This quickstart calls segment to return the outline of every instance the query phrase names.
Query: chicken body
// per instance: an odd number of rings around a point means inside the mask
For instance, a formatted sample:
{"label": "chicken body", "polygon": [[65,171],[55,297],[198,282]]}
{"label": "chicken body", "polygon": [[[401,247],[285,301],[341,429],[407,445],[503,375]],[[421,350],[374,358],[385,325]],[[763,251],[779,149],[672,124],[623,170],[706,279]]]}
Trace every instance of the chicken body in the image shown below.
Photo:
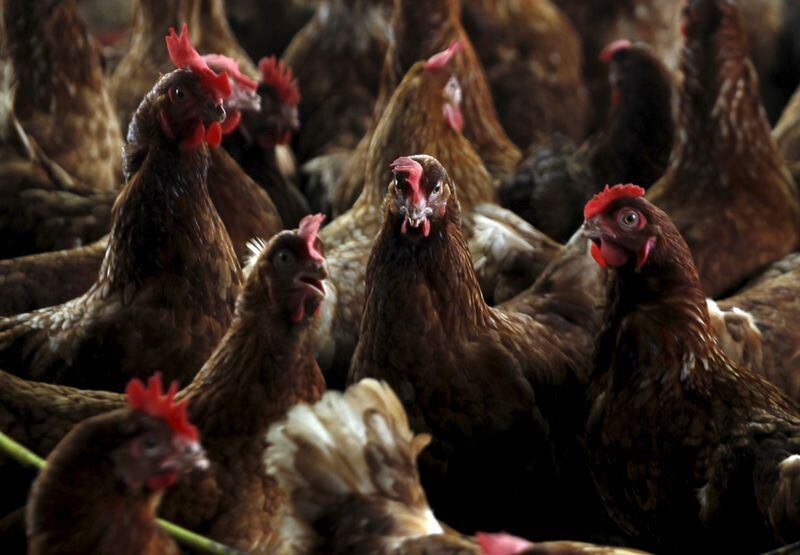
{"label": "chicken body", "polygon": [[[263,550],[270,539],[283,498],[272,479],[265,475],[262,463],[266,432],[294,403],[318,401],[324,389],[324,380],[311,352],[312,338],[317,323],[312,305],[299,322],[290,316],[296,312],[296,277],[324,279],[324,263],[307,259],[304,242],[294,232],[282,232],[258,253],[239,300],[231,327],[191,384],[179,392],[178,398],[188,400],[190,420],[199,428],[211,465],[209,471],[191,473],[168,494],[160,511],[160,515],[243,551]],[[0,372],[3,399],[0,411],[0,428],[36,452],[48,453],[74,425],[88,417],[121,407],[125,402],[123,395],[31,382]],[[275,266],[275,259],[283,249],[297,257],[297,263],[284,276],[285,268]],[[3,484],[8,492],[15,491],[28,481],[3,469],[9,480]],[[299,302],[312,302],[306,297]]]}
{"label": "chicken body", "polygon": [[686,38],[681,61],[684,80],[679,96],[679,119],[674,150],[666,174],[648,191],[648,198],[669,214],[690,247],[707,295],[714,297],[730,291],[769,264],[796,250],[800,241],[800,207],[796,186],[772,138],[758,94],[758,78],[748,57],[745,31],[736,4],[721,0],[705,0],[692,3],[685,16]]}
{"label": "chicken body", "polygon": [[388,167],[392,160],[404,152],[425,152],[437,156],[452,169],[453,176],[460,188],[460,199],[465,213],[463,226],[487,298],[498,301],[506,299],[530,284],[552,258],[560,252],[559,246],[516,216],[494,204],[492,200],[492,180],[468,140],[449,125],[443,115],[442,91],[450,78],[445,70],[429,71],[423,62],[417,62],[408,73],[388,104],[373,136],[368,155],[367,186],[352,209],[335,220],[322,231],[322,237],[331,248],[328,254],[332,280],[336,289],[331,341],[332,363],[324,365],[329,386],[341,388],[358,335],[364,301],[364,274],[371,245],[381,226],[381,198],[391,177]]}
{"label": "chicken body", "polygon": [[101,68],[100,56],[79,13],[76,1],[27,0],[8,0],[3,6],[7,39],[7,48],[16,78],[13,109],[21,125],[51,159],[79,182],[90,188],[115,191],[121,182],[121,135]]}
{"label": "chicken body", "polygon": [[163,368],[166,376],[185,384],[191,380],[229,324],[235,298],[241,286],[241,271],[224,227],[209,198],[205,180],[209,159],[208,148],[202,143],[195,150],[183,151],[162,130],[156,116],[173,81],[190,88],[199,78],[184,69],[164,76],[140,105],[131,130],[126,153],[126,169],[129,179],[115,206],[111,234],[97,281],[84,295],[65,304],[0,320],[0,367],[28,378],[83,387],[120,390],[131,377],[151,373],[153,368]]}
{"label": "chicken body", "polygon": [[[660,552],[701,553],[713,551],[761,552],[798,539],[800,531],[797,509],[797,453],[800,446],[800,408],[770,383],[729,359],[717,343],[698,276],[687,245],[665,213],[643,199],[622,197],[610,201],[598,215],[589,216],[585,228],[606,263],[617,268],[610,282],[605,322],[597,340],[594,368],[589,388],[590,411],[587,425],[586,446],[590,468],[605,504],[618,523],[640,543]],[[635,231],[621,224],[636,219]]]}
{"label": "chicken body", "polygon": [[502,204],[557,241],[566,241],[582,223],[581,206],[604,185],[612,183],[639,183],[649,188],[665,172],[674,138],[674,126],[672,118],[672,88],[671,77],[664,65],[646,45],[617,42],[608,46],[609,77],[613,93],[606,128],[591,136],[580,148],[560,135],[542,139],[530,149],[529,155],[518,167],[513,178],[505,181],[497,193]]}
{"label": "chicken body", "polygon": [[499,119],[509,136],[518,147],[525,150],[535,139],[537,133],[552,134],[558,132],[577,142],[583,140],[590,115],[590,99],[582,78],[583,60],[580,37],[566,16],[551,1],[533,0],[463,0],[462,5],[464,26],[485,69]]}
{"label": "chicken body", "polygon": [[[414,156],[423,167],[428,195],[437,181],[443,193],[427,201],[432,211],[429,234],[408,232],[404,218],[391,206],[398,191],[408,189],[397,174],[384,203],[384,224],[374,244],[367,270],[367,291],[360,336],[348,377],[350,384],[367,377],[386,380],[400,396],[415,431],[433,436],[432,446],[421,459],[423,483],[439,516],[460,530],[470,533],[480,526],[535,532],[547,537],[556,534],[560,499],[573,496],[564,492],[587,479],[573,463],[576,433],[581,428],[582,384],[586,383],[592,338],[598,324],[592,296],[583,290],[583,281],[562,281],[545,294],[535,286],[513,305],[521,311],[491,308],[484,302],[460,223],[460,211],[453,183],[438,161],[428,156]],[[547,502],[549,515],[540,514],[527,502],[529,494]],[[573,532],[585,524],[572,506]],[[593,503],[581,503],[581,513]],[[551,288],[550,280],[540,287]]]}

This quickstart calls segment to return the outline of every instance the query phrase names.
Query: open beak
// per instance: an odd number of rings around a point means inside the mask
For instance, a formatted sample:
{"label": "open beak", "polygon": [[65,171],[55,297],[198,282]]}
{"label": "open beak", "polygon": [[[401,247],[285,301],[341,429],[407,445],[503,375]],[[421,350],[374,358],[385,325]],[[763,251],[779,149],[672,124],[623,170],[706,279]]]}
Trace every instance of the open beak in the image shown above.
{"label": "open beak", "polygon": [[409,226],[413,229],[417,229],[421,228],[423,236],[427,237],[430,232],[430,222],[429,217],[432,215],[433,211],[424,200],[417,203],[413,203],[409,200],[401,209],[404,219],[401,229],[401,233],[408,234]]}
{"label": "open beak", "polygon": [[295,285],[301,288],[307,288],[321,297],[325,298],[325,290],[323,281],[327,278],[328,275],[325,263],[323,262],[310,261],[304,270],[299,273],[295,278]]}

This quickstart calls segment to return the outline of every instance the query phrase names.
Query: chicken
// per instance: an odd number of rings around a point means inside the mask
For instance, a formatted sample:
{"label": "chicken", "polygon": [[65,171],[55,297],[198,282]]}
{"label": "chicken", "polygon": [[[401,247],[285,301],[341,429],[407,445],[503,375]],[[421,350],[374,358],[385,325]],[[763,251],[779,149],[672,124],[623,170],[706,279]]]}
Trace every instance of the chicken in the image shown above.
{"label": "chicken", "polygon": [[691,0],[684,13],[685,43],[680,64],[685,78],[679,94],[679,116],[674,150],[666,173],[648,192],[648,199],[669,214],[690,248],[707,295],[715,297],[730,291],[770,263],[797,249],[800,243],[800,205],[795,184],[784,163],[774,142],[757,92],[758,78],[747,54],[746,39],[737,6],[726,0]]}
{"label": "chicken", "polygon": [[8,111],[6,120],[0,124],[2,128],[0,143],[0,209],[0,258],[7,258],[40,252],[76,247],[102,237],[109,230],[111,217],[110,208],[116,197],[116,191],[93,189],[78,183],[46,155],[32,137],[25,133],[12,111]]}
{"label": "chicken", "polygon": [[558,132],[577,142],[583,140],[590,113],[590,100],[582,76],[583,63],[580,37],[565,15],[550,0],[462,0],[464,26],[485,69],[501,124],[515,144],[523,149],[530,146],[538,132],[549,135]]}
{"label": "chicken", "polygon": [[281,167],[281,147],[290,142],[292,135],[299,130],[298,109],[300,94],[296,79],[293,78],[292,71],[274,57],[262,59],[259,63],[260,80],[256,89],[261,101],[261,111],[244,113],[237,131],[223,141],[223,145],[247,174],[267,191],[287,227],[296,227],[301,219],[310,212],[309,204],[294,182]]}
{"label": "chicken", "polygon": [[[282,507],[283,497],[273,480],[265,475],[262,465],[267,430],[298,402],[317,402],[324,389],[324,380],[310,349],[318,321],[318,309],[324,297],[325,262],[317,232],[322,219],[321,215],[305,217],[297,231],[283,231],[265,244],[257,245],[244,289],[239,298],[233,324],[191,384],[179,392],[176,398],[189,401],[188,414],[202,434],[211,464],[209,471],[201,475],[191,474],[166,497],[160,515],[241,550],[261,552],[269,540],[276,515]],[[2,404],[0,411],[0,428],[38,452],[45,453],[77,422],[125,404],[122,395],[25,381],[0,372]],[[5,491],[21,482],[3,472]]]}
{"label": "chicken", "polygon": [[106,190],[118,189],[120,179],[122,138],[103,75],[99,54],[78,11],[76,0],[6,0],[3,5],[8,53],[16,78],[13,95],[13,110],[21,125],[51,159],[79,182],[90,188]]}
{"label": "chicken", "polygon": [[414,64],[389,101],[375,130],[368,154],[366,187],[352,209],[335,220],[322,231],[323,240],[334,247],[329,251],[330,275],[337,292],[332,299],[331,332],[328,343],[319,347],[323,367],[329,387],[341,388],[356,344],[364,301],[364,273],[373,239],[380,229],[382,218],[380,204],[390,178],[389,163],[404,152],[423,152],[440,157],[443,164],[450,167],[462,193],[460,199],[464,209],[465,232],[484,293],[489,302],[499,302],[529,286],[552,258],[560,253],[561,247],[511,213],[494,204],[492,180],[472,146],[460,132],[463,115],[460,108],[461,87],[448,68],[453,57],[458,58],[457,45],[427,60]]}
{"label": "chicken", "polygon": [[455,43],[461,44],[462,53],[455,61],[453,72],[463,88],[463,131],[478,153],[490,174],[497,180],[510,175],[522,156],[500,125],[483,69],[462,25],[458,0],[421,1],[417,0],[395,0],[395,9],[392,20],[393,40],[388,49],[382,72],[380,93],[370,129],[361,139],[336,190],[335,207],[337,213],[342,213],[354,203],[363,190],[368,187],[367,152],[370,148],[373,134],[382,116],[387,103],[404,76],[417,61],[431,56]]}
{"label": "chicken", "polygon": [[585,82],[593,103],[594,119],[592,129],[600,125],[611,95],[604,66],[597,57],[605,45],[622,37],[632,41],[646,43],[652,48],[657,58],[672,70],[677,66],[679,50],[679,26],[681,2],[675,1],[665,2],[658,0],[597,0],[590,4],[580,0],[555,0],[556,5],[570,18],[582,40]]}
{"label": "chicken", "polygon": [[559,241],[566,241],[582,223],[581,206],[606,183],[635,182],[649,186],[658,180],[665,171],[674,139],[674,127],[672,117],[672,81],[668,71],[648,46],[620,40],[607,45],[600,57],[607,63],[612,92],[612,100],[605,129],[594,134],[579,148],[561,135],[544,138],[531,148],[530,155],[520,164],[513,178],[504,182],[498,192],[501,203],[515,212],[549,236]]}
{"label": "chicken", "polygon": [[596,484],[611,515],[637,542],[660,552],[700,553],[713,552],[756,553],[800,539],[799,490],[800,407],[765,380],[726,356],[715,338],[703,289],[688,246],[666,214],[643,198],[644,190],[633,185],[618,185],[597,195],[585,207],[584,233],[592,242],[592,252],[599,264],[611,268],[604,325],[598,337],[588,395],[590,407],[585,439],[587,459]]}
{"label": "chicken", "polygon": [[232,89],[225,74],[216,75],[191,46],[186,35],[173,33],[166,39],[171,57],[179,68],[162,77],[144,99],[132,121],[125,153],[124,168],[128,181],[114,206],[111,236],[97,280],[87,293],[65,304],[0,320],[0,368],[33,379],[90,388],[120,390],[130,378],[162,367],[168,378],[187,384],[230,324],[234,301],[241,285],[241,270],[233,252],[228,235],[209,198],[204,177],[210,160],[207,144],[215,147],[221,140],[222,101]]}
{"label": "chicken", "polygon": [[461,536],[438,522],[428,504],[420,482],[416,461],[418,455],[431,439],[425,434],[414,434],[409,427],[408,418],[399,399],[386,383],[366,378],[343,392],[327,392],[315,406],[300,405],[290,410],[284,423],[272,427],[268,437],[271,445],[265,455],[268,471],[289,494],[289,507],[280,528],[284,553],[377,554],[427,553],[431,555],[458,554],[490,555],[535,554],[571,555],[586,554],[632,555],[638,551],[561,541],[533,543],[503,534],[478,533],[475,540]]}
{"label": "chicken", "polygon": [[164,394],[160,387],[145,389],[142,383],[136,380],[127,387],[127,407],[88,419],[77,426],[58,444],[48,458],[46,467],[33,486],[27,512],[29,555],[85,553],[128,555],[149,555],[180,554],[178,547],[156,521],[156,514],[163,491],[171,487],[183,473],[207,468],[209,463],[200,444],[197,430],[187,419],[185,403],[173,403],[174,389]]}
{"label": "chicken", "polygon": [[390,8],[388,0],[324,0],[318,3],[315,15],[294,37],[284,53],[284,62],[295,71],[302,94],[299,109],[303,130],[296,142],[296,150],[305,178],[304,190],[314,210],[329,212],[333,189],[349,158],[349,154],[367,130],[379,89],[381,67],[390,38],[389,18]]}
{"label": "chicken", "polygon": [[[237,256],[242,263],[248,255],[247,242],[254,237],[270,238],[282,229],[284,224],[281,214],[269,194],[252,179],[226,150],[221,148],[212,150],[207,179],[209,195],[225,226]],[[262,113],[261,98],[256,92],[257,83],[239,70],[239,64],[227,56],[212,54],[204,57],[210,68],[218,72],[225,71],[232,79],[232,93],[225,103],[226,118],[223,124],[223,136],[241,133],[238,129],[243,118],[270,117],[271,113]]]}
{"label": "chicken", "polygon": [[383,204],[384,222],[372,248],[366,275],[366,298],[359,339],[347,379],[350,384],[367,377],[385,380],[398,393],[416,433],[429,433],[434,439],[421,460],[422,481],[438,516],[462,532],[502,528],[549,538],[569,531],[562,527],[568,519],[570,534],[585,533],[594,508],[593,491],[577,457],[577,437],[583,423],[582,412],[591,348],[598,323],[594,296],[583,288],[584,281],[597,274],[591,270],[555,286],[544,282],[545,294],[534,288],[524,294],[525,302],[514,301],[521,312],[492,308],[484,302],[462,230],[455,184],[442,165],[427,154],[397,159],[392,165],[394,174]]}
{"label": "chicken", "polygon": [[165,54],[163,47],[163,35],[172,27],[178,28],[182,23],[191,21],[195,0],[135,0],[135,12],[129,47],[126,54],[119,63],[110,78],[110,88],[118,120],[124,135],[127,137],[129,124],[144,95],[152,88],[152,84],[160,74],[169,72],[172,68],[171,60]]}

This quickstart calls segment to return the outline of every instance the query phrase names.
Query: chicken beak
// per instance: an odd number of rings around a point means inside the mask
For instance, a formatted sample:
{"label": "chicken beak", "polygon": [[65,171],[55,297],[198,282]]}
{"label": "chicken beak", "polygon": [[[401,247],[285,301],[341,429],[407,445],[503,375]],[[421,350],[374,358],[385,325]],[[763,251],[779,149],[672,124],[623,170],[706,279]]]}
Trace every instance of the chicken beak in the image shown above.
{"label": "chicken beak", "polygon": [[192,469],[196,469],[205,470],[209,468],[210,464],[205,452],[199,442],[180,438],[177,444],[178,453],[175,460],[184,471],[188,471]]}
{"label": "chicken beak", "polygon": [[409,200],[403,208],[404,220],[401,229],[401,233],[407,233],[409,224],[412,228],[416,229],[422,226],[422,234],[427,237],[430,231],[430,223],[429,218],[432,214],[433,210],[429,207],[424,199],[416,203]]}
{"label": "chicken beak", "polygon": [[209,102],[206,106],[206,108],[203,115],[205,120],[208,122],[215,122],[220,123],[224,121],[226,117],[226,112],[222,102],[217,103]]}

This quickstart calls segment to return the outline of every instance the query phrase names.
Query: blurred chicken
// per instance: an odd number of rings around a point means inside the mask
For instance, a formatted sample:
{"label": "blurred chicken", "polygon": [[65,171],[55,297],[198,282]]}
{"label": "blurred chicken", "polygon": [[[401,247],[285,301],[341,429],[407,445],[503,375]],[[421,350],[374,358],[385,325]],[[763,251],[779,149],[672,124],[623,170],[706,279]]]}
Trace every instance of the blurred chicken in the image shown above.
{"label": "blurred chicken", "polygon": [[181,551],[156,520],[156,513],[164,491],[173,486],[182,474],[196,469],[205,470],[209,464],[200,445],[197,429],[187,420],[185,403],[173,403],[174,390],[164,394],[160,386],[147,389],[137,379],[127,387],[127,407],[86,420],[74,428],[56,447],[48,458],[46,467],[34,483],[27,513],[30,555],[81,553],[128,555],[177,555]]}
{"label": "blurred chicken", "polygon": [[381,202],[391,177],[389,163],[403,153],[425,152],[437,156],[450,168],[461,192],[460,201],[463,207],[465,232],[485,296],[489,302],[500,302],[526,288],[562,248],[514,215],[493,203],[493,182],[469,141],[460,133],[462,123],[466,123],[466,113],[462,114],[460,103],[462,97],[459,83],[450,68],[461,55],[456,44],[426,61],[414,64],[388,103],[374,132],[367,156],[367,185],[353,208],[332,222],[321,232],[326,244],[333,245],[329,253],[331,276],[338,295],[330,306],[332,327],[322,364],[330,387],[341,387],[357,340],[364,299],[364,274],[371,245],[381,226]]}
{"label": "blurred chicken", "polygon": [[0,320],[0,368],[38,380],[119,391],[130,378],[163,367],[167,376],[188,384],[230,322],[234,299],[241,286],[241,272],[224,227],[210,200],[205,181],[209,160],[207,143],[213,147],[221,142],[222,100],[232,92],[227,76],[214,73],[192,47],[185,33],[179,37],[173,32],[167,41],[170,54],[178,69],[162,77],[142,102],[131,124],[123,167],[128,181],[114,206],[111,236],[97,280],[87,293],[67,304]]}
{"label": "blurred chicken", "polygon": [[[289,508],[283,518],[280,554],[313,553],[347,554],[510,555],[520,554],[557,555],[635,555],[643,552],[566,541],[533,543],[504,534],[478,533],[475,540],[460,535],[438,522],[430,508],[419,480],[416,458],[432,438],[426,434],[414,434],[409,427],[408,418],[398,398],[386,383],[365,378],[343,393],[329,392],[314,406],[300,405],[290,410],[285,421],[271,429],[268,437],[271,445],[265,455],[268,471],[289,494]],[[381,452],[380,459],[372,455]]]}
{"label": "blurred chicken", "polygon": [[290,142],[293,134],[299,130],[298,109],[300,94],[296,79],[293,79],[292,71],[274,57],[262,59],[259,63],[260,80],[257,84],[256,93],[260,96],[261,110],[244,112],[239,128],[222,142],[225,148],[241,166],[243,170],[267,192],[274,203],[286,227],[296,227],[301,219],[310,212],[308,202],[295,183],[281,167],[282,148]]}
{"label": "blurred chicken", "polygon": [[105,190],[116,190],[121,182],[121,135],[103,75],[99,53],[78,10],[76,0],[4,0],[3,9],[7,42],[4,46],[14,69],[13,111],[26,133],[32,136],[45,154],[85,187]]}
{"label": "blurred chicken", "polygon": [[295,71],[302,94],[299,110],[303,130],[296,142],[297,157],[303,166],[304,190],[314,210],[331,213],[332,191],[349,159],[350,153],[367,130],[379,90],[381,70],[391,31],[388,22],[391,5],[390,0],[323,0],[318,3],[315,15],[292,40],[284,55],[284,62]]}
{"label": "blurred chicken", "polygon": [[381,87],[374,115],[369,130],[361,139],[335,191],[335,213],[342,213],[355,203],[362,191],[366,189],[369,177],[367,153],[371,147],[372,136],[393,93],[414,63],[442,51],[457,42],[463,52],[454,60],[453,73],[462,87],[463,117],[460,126],[494,179],[499,179],[511,175],[521,156],[499,123],[485,75],[478,58],[461,24],[459,0],[396,0],[392,21],[393,40],[387,51],[381,78]]}
{"label": "blurred chicken", "polygon": [[690,0],[684,14],[685,43],[681,63],[684,79],[679,96],[679,112],[675,146],[667,172],[648,192],[648,199],[668,213],[689,245],[707,295],[714,297],[730,291],[770,263],[797,249],[800,244],[800,206],[795,185],[772,138],[758,93],[758,78],[747,54],[746,38],[740,14],[735,4],[726,0]]}
{"label": "blurred chicken", "polygon": [[433,442],[421,459],[422,479],[436,513],[463,532],[499,528],[549,538],[569,532],[581,536],[600,510],[583,465],[579,460],[577,438],[583,426],[584,387],[587,381],[592,345],[599,325],[595,297],[584,285],[597,276],[581,240],[578,277],[539,284],[513,302],[520,312],[489,307],[483,299],[467,245],[461,230],[461,210],[456,195],[456,181],[435,158],[425,155],[398,158],[392,165],[394,172],[383,206],[384,222],[372,248],[366,274],[366,298],[358,345],[352,358],[348,384],[369,377],[386,380],[400,396],[415,431],[432,434]]}
{"label": "blurred chicken", "polygon": [[[322,216],[308,216],[297,231],[284,231],[267,243],[253,243],[253,258],[231,327],[191,384],[176,395],[189,403],[189,415],[201,431],[211,464],[208,473],[192,475],[168,495],[160,514],[240,550],[260,552],[271,535],[275,517],[284,501],[273,480],[265,476],[262,461],[266,431],[296,403],[317,401],[324,390],[324,380],[310,350],[318,321],[319,307],[324,298],[325,263],[320,242],[316,237]],[[0,411],[0,427],[19,441],[41,453],[47,453],[77,422],[124,405],[123,395],[29,382],[0,372],[2,407]],[[3,486],[6,496],[28,483],[3,469]]]}
{"label": "blurred chicken", "polygon": [[634,182],[649,186],[657,181],[665,171],[674,139],[674,126],[672,116],[672,77],[649,47],[640,43],[635,45],[623,39],[607,45],[600,57],[607,63],[612,92],[612,99],[605,129],[592,136],[579,148],[560,135],[541,139],[531,150],[530,154],[520,165],[514,177],[502,184],[498,194],[501,203],[556,240],[566,241],[582,222],[581,206],[607,183]]}
{"label": "blurred chicken", "polygon": [[559,132],[576,142],[583,141],[590,112],[590,100],[582,76],[583,63],[580,38],[566,16],[550,0],[461,0],[464,26],[485,69],[500,121],[511,139],[522,149],[526,149],[534,140],[537,132],[549,135]]}
{"label": "blurred chicken", "polygon": [[574,24],[581,38],[585,65],[584,76],[594,107],[593,128],[600,125],[611,95],[604,65],[598,60],[598,55],[606,45],[622,36],[633,42],[643,42],[652,48],[656,57],[672,70],[677,67],[680,44],[679,39],[679,29],[681,2],[656,0],[598,0],[588,3],[583,0],[554,0]]}
{"label": "blurred chicken", "polygon": [[199,32],[196,40],[197,48],[201,53],[216,53],[236,60],[241,67],[242,72],[252,78],[258,76],[258,70],[250,57],[239,44],[232,32],[226,16],[225,5],[225,0],[193,0],[194,9],[190,26]]}
{"label": "blurred chicken", "polygon": [[644,190],[632,185],[619,185],[596,196],[586,205],[584,231],[592,242],[592,252],[600,265],[612,268],[604,326],[598,337],[588,395],[590,409],[586,441],[589,465],[610,515],[641,545],[651,546],[658,552],[696,553],[719,552],[757,553],[800,539],[800,483],[800,408],[771,384],[726,356],[715,338],[701,284],[686,243],[665,213],[643,198]]}

